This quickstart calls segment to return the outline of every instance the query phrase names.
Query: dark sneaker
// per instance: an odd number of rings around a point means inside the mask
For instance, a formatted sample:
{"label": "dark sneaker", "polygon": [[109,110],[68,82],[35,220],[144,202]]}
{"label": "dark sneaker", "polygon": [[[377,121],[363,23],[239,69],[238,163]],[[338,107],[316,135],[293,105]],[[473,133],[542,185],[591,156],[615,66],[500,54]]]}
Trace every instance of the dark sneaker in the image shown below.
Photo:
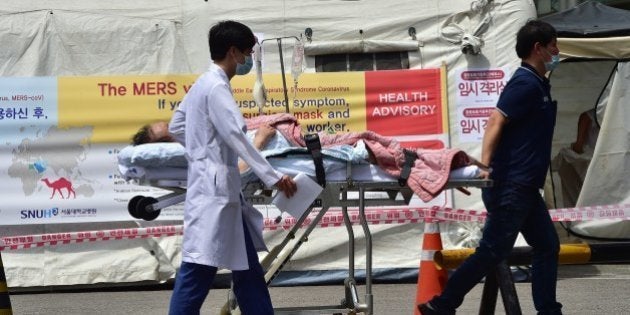
{"label": "dark sneaker", "polygon": [[421,315],[439,315],[439,313],[427,302],[428,303],[424,303],[420,304],[417,306],[419,311]]}
{"label": "dark sneaker", "polygon": [[419,311],[421,315],[455,315],[455,312],[442,312],[434,307],[433,305],[428,302],[426,303],[422,303],[417,306]]}

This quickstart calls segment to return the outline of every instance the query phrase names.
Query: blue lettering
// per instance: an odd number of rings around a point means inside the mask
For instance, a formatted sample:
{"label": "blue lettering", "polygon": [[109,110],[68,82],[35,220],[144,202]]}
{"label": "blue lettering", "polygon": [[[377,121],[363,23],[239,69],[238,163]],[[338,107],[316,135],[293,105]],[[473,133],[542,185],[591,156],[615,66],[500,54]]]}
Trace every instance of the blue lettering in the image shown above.
{"label": "blue lettering", "polygon": [[51,218],[58,215],[58,208],[51,208],[53,209],[33,210],[21,210],[20,213],[20,218],[23,219],[34,219],[39,218],[37,219],[46,218]]}

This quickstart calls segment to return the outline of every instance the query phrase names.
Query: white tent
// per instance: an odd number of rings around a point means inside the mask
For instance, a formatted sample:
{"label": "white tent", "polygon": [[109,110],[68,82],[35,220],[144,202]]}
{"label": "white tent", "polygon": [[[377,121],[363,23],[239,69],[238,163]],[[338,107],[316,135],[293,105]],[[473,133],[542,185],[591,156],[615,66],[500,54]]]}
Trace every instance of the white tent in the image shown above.
{"label": "white tent", "polygon": [[[220,20],[229,19],[240,20],[267,38],[301,35],[307,27],[313,29],[312,42],[306,49],[307,72],[315,72],[315,54],[360,51],[377,52],[395,50],[408,50],[410,68],[438,68],[444,63],[448,70],[448,81],[453,80],[457,69],[515,68],[520,63],[514,52],[514,34],[523,23],[536,16],[533,2],[520,0],[480,1],[419,1],[403,0],[390,2],[356,1],[216,1],[185,0],[181,1],[147,0],[106,2],[67,0],[48,2],[26,0],[6,3],[0,9],[0,42],[4,43],[0,56],[0,74],[4,77],[167,74],[201,73],[208,65],[207,33],[209,26]],[[6,251],[2,253],[10,288],[20,287],[152,281],[164,281],[172,278],[179,263],[180,236],[158,238],[72,244],[15,251]],[[392,224],[374,226],[374,268],[401,277],[406,272],[416,273],[419,261],[423,224]],[[346,232],[344,228],[315,230],[310,239],[287,266],[287,270],[342,270],[347,268]],[[3,226],[0,235],[22,235],[157,225],[181,222],[115,223]],[[462,245],[478,232],[478,225],[449,223],[443,225],[445,246]],[[461,148],[476,157],[480,157],[480,144],[460,142],[456,133],[456,112],[451,105],[450,114],[451,146]],[[466,209],[484,209],[477,190],[472,196],[454,195],[454,206]],[[276,48],[271,45],[266,48],[265,72],[278,74],[280,67]],[[364,261],[363,243],[359,241],[357,267],[361,268]],[[454,104],[455,86],[448,84],[448,103]],[[283,234],[266,233],[266,237],[272,245]],[[284,46],[284,56],[290,56],[291,44]],[[11,158],[11,153],[3,148],[1,158]],[[410,26],[417,32],[410,36]]]}
{"label": "white tent", "polygon": [[[627,61],[630,56],[630,11],[612,8],[595,2],[586,2],[576,7],[541,19],[555,26],[559,33],[558,44],[562,57],[566,58],[551,75],[552,94],[559,102],[557,127],[554,139],[554,153],[576,140],[577,118],[582,111],[596,107],[600,131],[590,164],[583,166],[588,168],[583,177],[584,181],[576,203],[577,207],[601,205],[629,204],[630,198],[630,184],[627,173],[630,165],[630,130],[627,122],[630,116],[628,81],[630,77],[630,65]],[[630,239],[630,224],[626,221],[598,220],[570,223],[570,230],[576,234],[585,237],[608,239]]]}

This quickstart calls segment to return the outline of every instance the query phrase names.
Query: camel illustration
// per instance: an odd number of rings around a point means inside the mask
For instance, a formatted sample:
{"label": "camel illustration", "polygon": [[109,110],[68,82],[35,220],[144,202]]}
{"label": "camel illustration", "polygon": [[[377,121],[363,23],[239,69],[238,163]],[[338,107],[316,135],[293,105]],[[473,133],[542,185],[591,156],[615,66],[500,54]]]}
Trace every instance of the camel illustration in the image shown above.
{"label": "camel illustration", "polygon": [[63,177],[62,177],[57,180],[53,182],[49,182],[48,178],[43,178],[42,180],[47,186],[52,188],[53,190],[52,194],[50,198],[51,200],[55,194],[56,191],[59,191],[59,195],[60,194],[62,199],[64,199],[64,197],[61,190],[63,188],[67,189],[68,193],[68,194],[67,198],[71,198],[70,197],[71,192],[74,196],[74,198],[76,198],[76,194],[72,187],[72,183],[65,178]]}

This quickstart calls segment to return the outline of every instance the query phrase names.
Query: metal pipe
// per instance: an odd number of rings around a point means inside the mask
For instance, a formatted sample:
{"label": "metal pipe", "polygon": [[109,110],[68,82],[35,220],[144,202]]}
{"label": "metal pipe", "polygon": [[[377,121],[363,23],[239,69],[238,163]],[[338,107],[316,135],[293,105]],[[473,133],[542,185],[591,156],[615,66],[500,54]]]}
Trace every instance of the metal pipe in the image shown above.
{"label": "metal pipe", "polygon": [[[348,207],[344,205],[342,208],[342,213],[344,220],[344,224],[346,228],[348,235],[348,245],[349,261],[348,278],[355,278],[355,238],[354,233],[348,211]],[[342,198],[345,202],[347,199],[347,187],[342,192]]]}
{"label": "metal pipe", "polygon": [[286,113],[289,113],[289,107],[288,94],[286,82],[286,76],[284,68],[284,64],[282,48],[281,39],[282,38],[278,38],[277,41],[278,45],[280,62],[281,70],[282,76],[281,74],[282,79],[285,104]]}
{"label": "metal pipe", "polygon": [[497,280],[498,286],[501,293],[502,299],[506,314],[513,315],[522,315],[522,310],[521,310],[515,286],[509,266],[503,262],[496,267],[495,276]]}
{"label": "metal pipe", "polygon": [[366,243],[366,289],[365,296],[367,308],[365,312],[366,315],[373,315],[373,307],[372,282],[372,236],[370,231],[365,213],[365,189],[362,185],[359,188],[359,210],[360,222],[363,229]]}
{"label": "metal pipe", "polygon": [[[630,262],[630,242],[617,242],[613,243],[575,244],[561,244],[558,260],[559,264],[583,264],[606,263],[621,263]],[[466,259],[474,253],[474,249],[467,248],[465,249],[443,250],[435,253],[434,260],[438,268],[455,269]],[[531,247],[528,246],[524,247],[514,247],[506,262],[511,266],[530,265],[533,252]]]}

